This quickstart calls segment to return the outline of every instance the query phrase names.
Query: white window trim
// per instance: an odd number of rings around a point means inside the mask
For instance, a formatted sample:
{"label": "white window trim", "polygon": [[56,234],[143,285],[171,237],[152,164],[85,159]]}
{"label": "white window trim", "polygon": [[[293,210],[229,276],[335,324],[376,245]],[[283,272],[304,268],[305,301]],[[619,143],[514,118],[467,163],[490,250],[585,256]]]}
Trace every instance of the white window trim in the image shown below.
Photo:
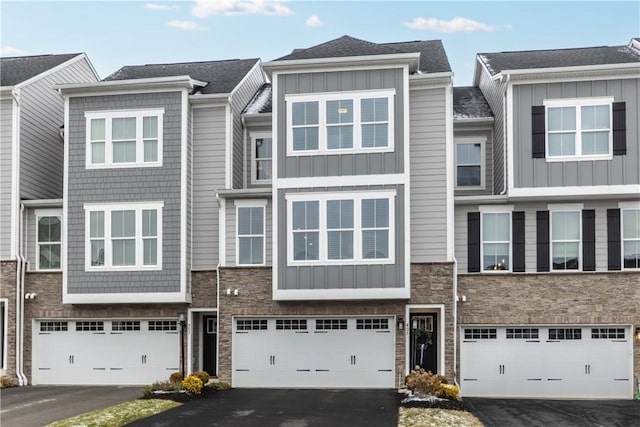
{"label": "white window trim", "polygon": [[[91,203],[84,204],[85,216],[85,271],[89,272],[120,271],[157,271],[162,270],[162,263],[163,243],[162,239],[163,223],[163,218],[162,211],[164,206],[164,202],[122,202],[113,204]],[[135,251],[136,265],[132,266],[113,266],[112,259],[111,216],[112,211],[135,210],[136,227],[135,228]],[[157,210],[157,261],[156,265],[144,265],[143,241],[142,228],[142,210]],[[104,212],[104,266],[91,266],[90,212],[100,211]]]}
{"label": "white window trim", "polygon": [[[583,204],[558,204],[556,205],[548,205],[549,215],[549,266],[551,272],[560,273],[570,273],[581,272],[583,268],[582,254],[583,250],[582,217]],[[557,242],[560,243],[570,243],[575,242],[574,240],[566,241],[562,240],[556,241],[553,240],[553,212],[578,212],[579,224],[578,267],[577,269],[553,269],[553,243]]]}
{"label": "white window trim", "polygon": [[[395,89],[387,89],[385,90],[359,91],[352,91],[309,94],[291,94],[285,96],[287,129],[287,156],[297,156],[380,152],[393,152],[395,143],[394,133],[395,103]],[[353,148],[341,149],[327,149],[327,142],[326,102],[335,100],[353,100]],[[360,101],[369,98],[388,98],[388,145],[384,147],[362,147],[361,128],[363,124],[374,124],[379,122],[361,122]],[[318,102],[319,106],[318,135],[318,150],[293,150],[292,104],[298,102]]]}
{"label": "white window trim", "polygon": [[[624,263],[624,245],[625,241],[624,234],[624,211],[640,211],[640,202],[623,202],[619,203],[620,213],[620,234],[621,266],[622,270],[631,271],[639,271],[640,268],[625,268]],[[626,241],[636,241],[640,240],[640,239],[626,239]]]}
{"label": "white window trim", "polygon": [[[474,137],[465,137],[461,138],[455,138],[455,145],[454,156],[455,160],[454,167],[454,188],[457,190],[471,190],[486,189],[486,172],[485,165],[486,161],[485,156],[486,142],[486,138]],[[480,172],[481,182],[479,186],[459,186],[457,181],[458,175],[458,166],[474,166],[472,165],[458,165],[457,152],[457,148],[458,144],[480,144],[481,148],[480,161]]]}
{"label": "white window trim", "polygon": [[[36,217],[35,228],[35,243],[36,271],[41,271],[54,272],[61,271],[63,262],[62,261],[63,254],[62,247],[62,241],[64,234],[63,230],[64,224],[62,220],[62,209],[38,209],[34,211],[35,219]],[[61,249],[60,254],[60,268],[56,269],[40,269],[40,247],[38,227],[39,227],[39,220],[43,217],[59,217],[61,225],[60,246]],[[50,242],[42,242],[45,244],[53,244]]]}
{"label": "white window trim", "polygon": [[[86,162],[86,169],[124,168],[139,167],[161,167],[163,163],[163,122],[164,108],[158,108],[156,109],[136,109],[105,111],[95,111],[85,112],[86,130]],[[124,163],[113,163],[112,127],[111,124],[113,118],[136,118],[136,161]],[[158,135],[157,140],[158,152],[157,156],[158,160],[154,162],[144,162],[143,117],[152,117],[154,116],[158,118]],[[92,163],[91,133],[91,119],[105,119],[105,163],[101,164],[96,164]]]}
{"label": "white window trim", "polygon": [[[375,190],[373,191],[320,193],[293,193],[285,195],[287,206],[287,266],[336,265],[358,265],[391,264],[395,263],[395,230],[396,190]],[[362,237],[361,200],[366,199],[376,199],[389,198],[389,253],[389,258],[383,259],[366,259],[362,257]],[[327,225],[326,205],[328,200],[354,200],[354,258],[347,260],[334,260],[328,258]],[[292,204],[297,201],[319,201],[319,260],[293,260],[293,225]]]}
{"label": "white window trim", "polygon": [[[613,157],[613,116],[612,105],[614,101],[614,97],[591,97],[587,98],[548,99],[543,101],[545,109],[545,157],[547,162],[585,161],[598,160],[611,160]],[[608,154],[582,155],[581,107],[586,106],[596,106],[599,105],[609,105],[609,149]],[[567,156],[549,156],[548,122],[549,116],[548,109],[556,107],[576,107],[575,154]]]}
{"label": "white window trim", "polygon": [[[236,223],[235,238],[236,248],[235,252],[236,265],[238,266],[257,267],[266,265],[266,212],[267,200],[248,200],[235,200],[234,204],[236,208]],[[239,244],[240,237],[238,228],[239,228],[239,208],[262,208],[263,212],[263,241],[262,256],[263,262],[258,264],[246,264],[240,263],[240,256],[239,252],[240,242]],[[259,237],[259,235],[243,235],[243,237]]]}
{"label": "white window trim", "polygon": [[[257,179],[257,162],[259,159],[256,156],[256,140],[259,139],[269,138],[272,139],[271,148],[271,156],[269,159],[272,163],[272,177],[274,172],[273,169],[273,154],[274,154],[272,133],[257,133],[251,136],[251,142],[251,183],[256,185],[265,184],[270,184],[272,181],[272,179],[262,179],[264,180]],[[268,158],[262,158],[261,160],[265,160]]]}
{"label": "white window trim", "polygon": [[[480,206],[479,209],[481,218],[480,223],[480,263],[481,273],[492,274],[505,273],[512,272],[513,264],[513,223],[512,219],[513,205],[506,205],[502,206]],[[504,213],[508,214],[509,238],[509,247],[508,251],[509,255],[509,268],[504,270],[485,270],[484,261],[484,244],[485,242],[483,238],[484,218],[484,214],[504,214]],[[493,241],[490,243],[505,243],[498,241]]]}

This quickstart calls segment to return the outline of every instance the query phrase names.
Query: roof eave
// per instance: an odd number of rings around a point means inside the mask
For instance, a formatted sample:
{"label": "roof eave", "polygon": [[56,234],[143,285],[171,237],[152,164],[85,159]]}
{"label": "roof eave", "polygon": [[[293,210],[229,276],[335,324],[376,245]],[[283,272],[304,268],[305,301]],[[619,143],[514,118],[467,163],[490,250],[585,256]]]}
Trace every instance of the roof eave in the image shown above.
{"label": "roof eave", "polygon": [[214,104],[223,105],[228,103],[231,97],[231,93],[222,93],[220,94],[195,94],[189,95],[189,100],[192,105],[210,104]]}
{"label": "roof eave", "polygon": [[455,118],[454,116],[453,123],[456,124],[481,124],[485,123],[490,124],[494,123],[495,120],[494,117],[475,117],[459,118]]}
{"label": "roof eave", "polygon": [[12,96],[15,86],[0,86],[0,95],[1,97],[5,97]]}
{"label": "roof eave", "polygon": [[82,83],[54,85],[54,89],[58,89],[63,96],[79,96],[96,93],[106,93],[120,91],[124,90],[129,91],[138,91],[164,89],[189,88],[191,89],[197,86],[206,86],[207,82],[196,80],[188,76],[178,76],[160,77],[139,79],[117,80],[103,81],[91,83]]}
{"label": "roof eave", "polygon": [[529,78],[544,78],[545,76],[563,74],[584,74],[586,73],[601,74],[609,72],[634,71],[640,72],[640,62],[635,63],[601,64],[594,65],[545,68],[520,69],[510,70],[503,70],[491,77],[494,80],[499,79],[504,80],[508,75],[511,80]]}
{"label": "roof eave", "polygon": [[410,67],[409,72],[415,72],[418,68],[420,56],[420,52],[407,53],[376,55],[351,56],[347,57],[314,58],[308,59],[286,60],[277,60],[263,63],[263,68],[270,75],[274,72],[278,72],[310,68],[318,69],[320,68],[339,67],[360,66],[364,64],[372,65],[409,64]]}

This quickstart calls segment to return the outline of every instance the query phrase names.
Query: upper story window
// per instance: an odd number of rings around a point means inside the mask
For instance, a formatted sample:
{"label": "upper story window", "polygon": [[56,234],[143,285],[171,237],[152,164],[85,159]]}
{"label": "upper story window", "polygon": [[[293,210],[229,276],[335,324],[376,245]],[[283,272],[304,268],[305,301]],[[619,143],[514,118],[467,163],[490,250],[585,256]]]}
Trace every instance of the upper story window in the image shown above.
{"label": "upper story window", "polygon": [[237,246],[236,257],[238,265],[264,265],[265,261],[265,211],[266,201],[236,200],[237,228]]}
{"label": "upper story window", "polygon": [[636,269],[640,268],[640,209],[621,209],[622,225],[622,235],[623,269]]}
{"label": "upper story window", "polygon": [[148,203],[90,204],[85,204],[86,221],[85,225],[86,233],[85,268],[90,271],[115,270],[160,270],[162,266],[162,202],[152,202]]}
{"label": "upper story window", "polygon": [[482,242],[481,246],[482,256],[482,271],[503,271],[511,269],[511,212],[482,212],[481,219],[481,230]]}
{"label": "upper story window", "polygon": [[581,98],[579,99],[566,99],[548,100],[544,101],[546,120],[546,160],[579,160],[610,159],[613,154],[613,115],[612,110],[613,98]]}
{"label": "upper story window", "polygon": [[271,182],[272,176],[272,139],[270,134],[252,136],[252,159],[251,174],[252,172],[251,182],[255,184],[267,183]]}
{"label": "upper story window", "polygon": [[357,193],[287,194],[288,214],[287,218],[288,230],[287,248],[289,255],[289,265],[302,265],[310,263],[349,264],[394,263],[394,202],[395,192],[387,191],[371,191]]}
{"label": "upper story window", "polygon": [[99,111],[85,113],[87,142],[86,147],[86,162],[87,168],[134,167],[162,166],[162,157],[163,109],[143,110]]}
{"label": "upper story window", "polygon": [[287,136],[288,142],[287,155],[300,155],[371,151],[393,151],[394,147],[393,129],[394,125],[393,113],[395,90],[390,90],[376,91],[350,92],[292,95],[286,96],[287,108]]}
{"label": "upper story window", "polygon": [[580,210],[550,210],[550,228],[551,260],[553,271],[574,270],[580,270],[581,266],[580,258],[581,248],[581,225],[582,216]]}
{"label": "upper story window", "polygon": [[456,159],[456,187],[461,188],[484,188],[484,140],[461,138],[463,139],[456,139],[456,151],[455,155]]}
{"label": "upper story window", "polygon": [[57,210],[38,210],[35,212],[37,224],[37,270],[61,270],[61,211]]}

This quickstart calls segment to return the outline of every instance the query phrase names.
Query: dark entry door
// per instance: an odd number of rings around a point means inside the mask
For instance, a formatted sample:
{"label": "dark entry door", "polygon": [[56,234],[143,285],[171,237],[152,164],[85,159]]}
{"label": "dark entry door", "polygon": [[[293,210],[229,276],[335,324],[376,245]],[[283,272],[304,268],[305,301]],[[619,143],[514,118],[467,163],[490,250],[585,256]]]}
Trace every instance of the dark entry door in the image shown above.
{"label": "dark entry door", "polygon": [[438,353],[437,314],[420,313],[420,314],[411,314],[409,323],[410,331],[411,361],[410,368],[413,370],[417,365],[428,371],[434,373],[438,373],[437,357]]}
{"label": "dark entry door", "polygon": [[213,376],[217,376],[217,363],[216,365],[217,357],[217,316],[203,316],[203,370]]}

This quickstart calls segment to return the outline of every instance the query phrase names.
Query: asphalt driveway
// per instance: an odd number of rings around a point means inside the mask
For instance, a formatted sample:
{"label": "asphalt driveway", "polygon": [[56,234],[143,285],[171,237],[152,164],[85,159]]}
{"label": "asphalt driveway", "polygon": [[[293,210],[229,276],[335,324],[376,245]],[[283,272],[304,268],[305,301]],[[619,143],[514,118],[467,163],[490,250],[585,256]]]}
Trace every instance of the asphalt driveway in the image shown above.
{"label": "asphalt driveway", "polygon": [[464,398],[470,411],[484,423],[485,427],[501,427],[505,426],[514,427],[547,427],[551,426],[574,427],[601,426],[612,427],[628,427],[640,425],[640,402],[631,400],[541,400]]}
{"label": "asphalt driveway", "polygon": [[0,426],[5,427],[39,427],[52,422],[95,410],[104,408],[142,396],[142,387],[90,386],[28,386],[4,389],[0,390]]}
{"label": "asphalt driveway", "polygon": [[397,392],[393,390],[283,390],[261,389],[233,389],[217,393],[213,397],[189,402],[181,406],[151,417],[132,423],[129,427],[153,426],[160,427],[181,426],[271,427],[397,427]]}

